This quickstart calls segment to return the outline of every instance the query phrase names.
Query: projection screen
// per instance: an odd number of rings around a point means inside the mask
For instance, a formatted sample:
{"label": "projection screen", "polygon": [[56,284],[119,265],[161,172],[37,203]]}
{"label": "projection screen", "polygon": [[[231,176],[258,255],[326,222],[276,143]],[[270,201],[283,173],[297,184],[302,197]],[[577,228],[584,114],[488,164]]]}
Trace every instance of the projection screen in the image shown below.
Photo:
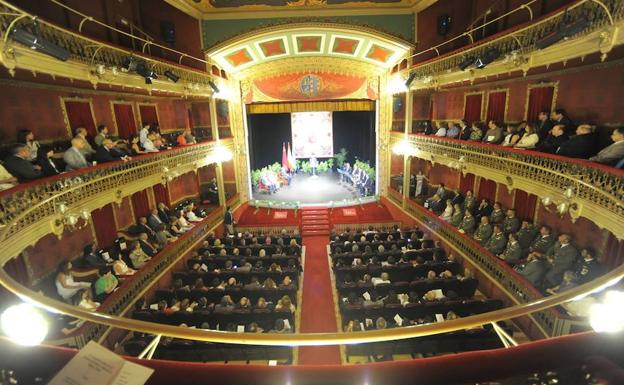
{"label": "projection screen", "polygon": [[313,157],[320,158],[333,157],[333,137],[332,112],[322,111],[324,112],[303,112],[291,113],[291,124],[293,143],[293,154],[295,158],[309,158]]}

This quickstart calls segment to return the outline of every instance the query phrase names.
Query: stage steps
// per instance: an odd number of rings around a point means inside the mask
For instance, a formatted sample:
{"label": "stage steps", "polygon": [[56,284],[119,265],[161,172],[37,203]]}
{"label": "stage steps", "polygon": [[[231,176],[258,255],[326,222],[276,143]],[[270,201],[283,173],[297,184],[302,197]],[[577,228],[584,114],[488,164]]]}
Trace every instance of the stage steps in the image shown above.
{"label": "stage steps", "polygon": [[302,227],[302,236],[323,235],[329,235],[330,231],[329,210],[325,208],[310,208],[310,209],[301,209]]}

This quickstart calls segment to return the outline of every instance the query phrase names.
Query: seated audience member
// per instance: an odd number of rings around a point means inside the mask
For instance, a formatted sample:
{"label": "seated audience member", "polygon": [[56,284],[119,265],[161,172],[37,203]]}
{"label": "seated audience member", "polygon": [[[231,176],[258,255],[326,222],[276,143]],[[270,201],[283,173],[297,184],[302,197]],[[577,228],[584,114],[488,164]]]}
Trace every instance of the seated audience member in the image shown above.
{"label": "seated audience member", "polygon": [[446,137],[451,138],[458,138],[459,134],[460,134],[460,130],[459,126],[453,123],[449,123],[449,127],[446,133]]}
{"label": "seated audience member", "polygon": [[551,119],[554,125],[562,125],[565,133],[568,137],[574,133],[574,124],[568,116],[564,109],[559,108],[554,110],[551,114]]}
{"label": "seated audience member", "polygon": [[150,125],[145,123],[139,131],[139,137],[140,145],[143,146],[145,141],[146,141],[150,132]]}
{"label": "seated audience member", "polygon": [[107,138],[109,131],[108,127],[105,125],[98,125],[97,129],[97,133],[95,137],[94,138],[94,142],[97,148],[98,147],[102,146],[104,140]]}
{"label": "seated audience member", "polygon": [[461,224],[465,215],[461,205],[462,204],[455,204],[454,207],[454,211],[451,217],[450,222],[454,227],[459,227]]}
{"label": "seated audience member", "polygon": [[31,156],[30,154],[30,150],[25,144],[17,144],[12,147],[11,151],[11,155],[4,160],[4,166],[9,173],[15,177],[21,183],[40,178],[43,176],[39,166],[33,165],[30,161]]}
{"label": "seated audience member", "polygon": [[558,239],[548,252],[546,255],[550,266],[545,278],[545,288],[556,286],[562,281],[563,273],[567,270],[573,270],[576,264],[578,256],[578,251],[571,244],[571,237],[567,234],[561,234]]}
{"label": "seated audience member", "polygon": [[552,234],[552,230],[549,226],[543,225],[540,229],[538,234],[532,242],[529,247],[529,252],[535,252],[541,254],[546,254],[554,244],[556,240],[555,236]]}
{"label": "seated audience member", "polygon": [[142,250],[147,256],[151,257],[155,255],[158,251],[158,249],[150,242],[147,234],[145,233],[140,233],[137,241],[139,244]]}
{"label": "seated audience member", "polygon": [[451,199],[447,199],[446,202],[446,206],[443,212],[439,217],[443,220],[446,221],[450,221],[453,215],[454,210]]}
{"label": "seated audience member", "polygon": [[591,126],[587,124],[580,124],[576,130],[576,134],[561,144],[559,148],[556,150],[556,154],[569,157],[587,159],[596,154],[597,150],[596,145],[596,135],[594,134]]}
{"label": "seated audience member", "polygon": [[477,199],[474,195],[472,190],[467,190],[465,194],[465,196],[463,204],[463,209],[466,210],[471,211],[471,212],[475,209],[476,205]]}
{"label": "seated audience member", "polygon": [[470,210],[465,210],[464,216],[460,225],[458,229],[460,232],[470,234],[472,233],[476,224],[475,218],[472,214]]}
{"label": "seated audience member", "polygon": [[71,140],[71,147],[65,151],[63,158],[66,164],[66,171],[69,171],[88,167],[89,164],[84,156],[81,151],[84,145],[83,139],[75,138]]}
{"label": "seated audience member", "polygon": [[482,141],[483,137],[483,130],[480,122],[474,122],[471,127],[471,132],[469,138],[470,141]]}
{"label": "seated audience member", "polygon": [[187,220],[191,222],[200,222],[203,220],[197,216],[194,211],[194,204],[189,204],[191,205],[187,205],[184,209],[184,214]]}
{"label": "seated audience member", "polygon": [[289,311],[292,313],[294,313],[296,309],[289,296],[285,295],[279,299],[275,307],[275,310],[279,311],[280,310],[285,311]]}
{"label": "seated audience member", "polygon": [[143,265],[152,258],[146,254],[143,250],[140,242],[136,242],[130,245],[131,251],[129,255],[130,261],[131,259],[132,264],[135,269],[140,269]]}
{"label": "seated audience member", "polygon": [[507,125],[506,131],[502,142],[501,145],[507,147],[512,147],[516,145],[520,138],[520,136],[516,127],[512,125]]}
{"label": "seated audience member", "polygon": [[163,220],[162,220],[159,214],[159,212],[157,208],[152,210],[150,215],[147,218],[147,223],[151,229],[155,230],[162,224],[167,222]]}
{"label": "seated audience member", "polygon": [[553,126],[553,124],[550,119],[548,111],[540,111],[538,115],[538,121],[535,130],[539,136],[540,140],[544,140],[548,135]]}
{"label": "seated audience member", "polygon": [[75,138],[80,138],[83,142],[83,146],[81,149],[81,151],[85,157],[86,158],[88,159],[92,157],[95,153],[96,152],[88,141],[87,136],[88,133],[85,127],[80,127],[76,129],[76,133]]}
{"label": "seated audience member", "polygon": [[484,246],[489,251],[494,255],[498,255],[503,252],[506,246],[507,240],[501,226],[497,224],[493,226],[493,234],[489,239]]}
{"label": "seated audience member", "polygon": [[112,140],[107,138],[103,141],[102,145],[96,151],[94,158],[98,163],[103,163],[120,160],[126,162],[132,159],[128,156],[120,153],[114,148],[114,144]]}
{"label": "seated audience member", "polygon": [[63,261],[59,266],[58,272],[55,281],[56,288],[58,293],[60,297],[67,301],[71,300],[73,296],[81,290],[90,287],[92,283],[86,282],[75,282],[72,275],[71,271],[72,267],[72,263],[68,261]]}
{"label": "seated audience member", "polygon": [[172,235],[169,231],[167,231],[165,224],[160,224],[157,229],[159,230],[156,233],[156,240],[161,247],[165,246],[169,243],[176,241],[178,239],[177,237]]}
{"label": "seated audience member", "polygon": [[457,204],[462,205],[465,199],[465,197],[464,197],[459,189],[456,189],[451,192],[451,195],[453,195],[453,197],[451,199],[453,206]]}
{"label": "seated audience member", "polygon": [[372,284],[375,286],[377,286],[383,284],[390,284],[391,282],[389,276],[390,275],[386,272],[382,272],[380,276],[381,277],[373,277],[371,280]]}
{"label": "seated audience member", "polygon": [[541,254],[534,253],[528,256],[527,263],[523,267],[519,267],[518,272],[528,280],[533,286],[537,287],[541,286],[546,273],[548,270],[548,263],[546,260],[545,255]]}
{"label": "seated audience member", "polygon": [[86,265],[92,267],[99,268],[109,266],[114,261],[109,257],[106,259],[101,253],[97,252],[95,244],[87,244],[83,249],[83,259]]}
{"label": "seated audience member", "polygon": [[215,305],[214,312],[220,314],[228,314],[232,313],[235,307],[234,303],[230,295],[224,295],[221,299],[219,303],[220,304]]}
{"label": "seated audience member", "polygon": [[440,125],[435,133],[435,136],[441,137],[445,137],[447,134],[447,127],[445,122],[441,122],[437,124]]}
{"label": "seated audience member", "polygon": [[579,285],[576,282],[575,276],[573,271],[568,270],[563,273],[563,277],[561,283],[551,288],[546,289],[546,292],[553,295],[573,288]]}
{"label": "seated audience member", "polygon": [[119,252],[117,259],[114,261],[113,266],[113,270],[116,276],[130,276],[136,273],[136,270],[133,269],[129,267],[123,259],[123,254]]}
{"label": "seated audience member", "polygon": [[[193,227],[193,224],[188,221],[183,214],[185,214],[184,213],[183,209],[177,213],[177,217],[179,225],[181,230],[186,231],[187,231]],[[217,246],[216,243],[215,246]]]}
{"label": "seated audience member", "polygon": [[82,289],[78,296],[79,300],[77,302],[77,307],[90,311],[96,311],[101,304],[99,302],[95,302],[92,297],[92,291],[89,289]]}
{"label": "seated audience member", "polygon": [[516,214],[515,209],[508,209],[507,214],[504,219],[502,223],[503,227],[503,231],[506,233],[516,233],[520,228],[521,224],[520,220],[516,217]]}
{"label": "seated audience member", "polygon": [[579,284],[583,284],[589,282],[598,277],[604,273],[604,269],[599,262],[594,256],[594,252],[590,249],[581,249],[581,258],[577,262],[575,268],[575,278]]}
{"label": "seated audience member", "polygon": [[27,160],[31,162],[35,161],[38,155],[38,151],[40,147],[40,143],[34,139],[34,134],[31,130],[25,129],[20,129],[17,135],[17,143],[24,145],[29,149],[29,154]]}
{"label": "seated audience member", "polygon": [[182,132],[178,135],[177,140],[178,145],[182,146],[187,145],[196,144],[196,140],[194,136],[192,135],[191,130],[189,127]]}
{"label": "seated audience member", "polygon": [[143,149],[144,147],[145,152],[159,152],[159,146],[156,146],[156,138],[155,134],[151,133],[149,133],[146,138],[142,143]]}
{"label": "seated audience member", "polygon": [[508,235],[508,241],[504,251],[498,255],[499,258],[512,265],[515,264],[522,259],[522,250],[515,234],[510,232]]}
{"label": "seated audience member", "polygon": [[52,176],[60,174],[60,172],[52,159],[54,152],[51,147],[43,146],[39,150],[38,155],[36,160],[36,164],[40,167],[41,173],[45,176]]}
{"label": "seated audience member", "polygon": [[525,128],[525,132],[522,136],[514,146],[514,148],[533,149],[538,144],[539,140],[539,136],[535,130],[535,126],[532,124],[527,124]]}
{"label": "seated audience member", "polygon": [[179,221],[177,217],[173,216],[172,215],[169,219],[169,225],[168,230],[172,235],[177,236],[184,234],[185,230],[179,225]]}
{"label": "seated audience member", "polygon": [[276,319],[275,321],[274,328],[269,331],[269,333],[274,333],[281,334],[290,333],[292,332],[292,328],[286,325],[286,324],[283,319]]}
{"label": "seated audience member", "polygon": [[486,244],[492,235],[493,230],[488,217],[483,216],[478,227],[474,234],[473,238],[477,241],[482,245]]}
{"label": "seated audience member", "polygon": [[110,294],[117,288],[119,282],[116,276],[112,274],[111,268],[102,268],[100,271],[100,277],[96,280],[94,285],[95,299],[101,302]]}
{"label": "seated audience member", "polygon": [[485,199],[482,199],[479,205],[476,210],[475,216],[476,220],[480,221],[481,217],[486,216],[489,218],[492,213],[494,209],[494,207],[490,204],[488,199],[484,198]]}
{"label": "seated audience member", "polygon": [[157,205],[157,211],[159,219],[164,223],[169,223],[171,215],[171,211],[163,202],[159,202]]}
{"label": "seated audience member", "polygon": [[461,120],[459,123],[459,130],[458,139],[465,140],[466,140],[470,139],[471,131],[471,129],[466,120]]}
{"label": "seated audience member", "polygon": [[568,136],[564,133],[564,126],[560,125],[555,125],[551,130],[547,137],[541,142],[540,142],[536,148],[537,151],[549,153],[555,154],[557,150],[564,142],[568,140]]}
{"label": "seated audience member", "polygon": [[137,155],[146,154],[147,152],[143,150],[140,146],[139,141],[139,137],[135,134],[130,137],[129,142],[130,152],[132,156]]}
{"label": "seated audience member", "polygon": [[505,214],[502,208],[502,206],[500,202],[495,202],[493,206],[493,209],[489,216],[490,222],[490,223],[495,224],[502,224],[505,218]]}
{"label": "seated audience member", "polygon": [[0,166],[0,191],[12,188],[13,187],[17,184],[18,180],[15,176],[11,175],[1,163]]}
{"label": "seated audience member", "polygon": [[491,120],[488,123],[488,129],[485,134],[483,138],[483,143],[498,144],[502,142],[504,138],[503,131],[498,122]]}
{"label": "seated audience member", "polygon": [[624,127],[620,127],[615,129],[612,133],[611,138],[614,143],[601,150],[598,154],[588,159],[592,161],[609,165],[615,165],[619,161],[624,158]]}
{"label": "seated audience member", "polygon": [[435,213],[439,215],[443,211],[444,205],[443,207],[444,202],[443,201],[438,194],[434,194],[431,198],[429,198],[425,201],[424,206]]}
{"label": "seated audience member", "polygon": [[136,225],[136,227],[139,233],[143,233],[147,234],[150,239],[155,240],[156,238],[156,234],[155,229],[154,229],[149,225],[146,217],[140,217]]}

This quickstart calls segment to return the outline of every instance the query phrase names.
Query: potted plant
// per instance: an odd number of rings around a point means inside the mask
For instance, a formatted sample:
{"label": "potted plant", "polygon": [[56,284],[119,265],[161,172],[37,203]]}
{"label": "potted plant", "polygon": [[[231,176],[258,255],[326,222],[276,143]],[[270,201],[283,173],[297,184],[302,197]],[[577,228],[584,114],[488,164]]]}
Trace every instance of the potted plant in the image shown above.
{"label": "potted plant", "polygon": [[346,160],[346,159],[348,153],[346,149],[344,148],[340,148],[339,152],[334,155],[336,167],[338,168],[342,168]]}

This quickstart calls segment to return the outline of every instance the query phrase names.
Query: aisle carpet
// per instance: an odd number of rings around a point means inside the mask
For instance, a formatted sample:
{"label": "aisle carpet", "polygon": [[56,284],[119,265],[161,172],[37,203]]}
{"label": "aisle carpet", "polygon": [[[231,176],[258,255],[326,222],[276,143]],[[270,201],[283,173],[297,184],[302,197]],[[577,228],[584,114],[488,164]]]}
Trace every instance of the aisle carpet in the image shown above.
{"label": "aisle carpet", "polygon": [[[304,237],[302,241],[306,248],[301,316],[301,324],[300,329],[301,333],[326,332],[336,332],[337,328],[333,294],[327,257],[328,236],[312,236]],[[298,365],[341,364],[339,346],[332,346],[318,347],[300,347],[299,352]]]}

